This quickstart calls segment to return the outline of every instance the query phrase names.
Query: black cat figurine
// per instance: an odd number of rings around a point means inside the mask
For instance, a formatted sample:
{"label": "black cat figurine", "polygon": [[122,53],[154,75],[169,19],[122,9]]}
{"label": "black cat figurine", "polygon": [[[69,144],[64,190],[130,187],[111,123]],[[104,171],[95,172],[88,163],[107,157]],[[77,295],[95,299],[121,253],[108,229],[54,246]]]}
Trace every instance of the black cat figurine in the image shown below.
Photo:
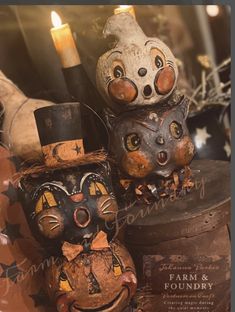
{"label": "black cat figurine", "polygon": [[79,103],[65,103],[51,107],[40,108],[34,112],[44,159],[42,163],[27,168],[21,173],[20,188],[20,193],[25,213],[32,231],[45,248],[53,254],[61,251],[62,243],[73,244],[80,244],[82,249],[89,250],[94,239],[106,246],[115,234],[115,218],[118,207],[113,193],[109,163],[102,151],[86,152],[83,145],[83,136],[80,107]]}
{"label": "black cat figurine", "polygon": [[100,165],[91,165],[83,167],[77,167],[61,170],[54,171],[53,173],[45,173],[37,178],[29,176],[21,180],[20,186],[21,190],[21,197],[25,212],[31,229],[37,238],[46,248],[55,247],[61,247],[61,243],[65,241],[74,244],[80,244],[87,248],[100,231],[106,232],[109,242],[115,234],[115,219],[118,208],[111,184],[109,168],[107,164],[104,163]]}

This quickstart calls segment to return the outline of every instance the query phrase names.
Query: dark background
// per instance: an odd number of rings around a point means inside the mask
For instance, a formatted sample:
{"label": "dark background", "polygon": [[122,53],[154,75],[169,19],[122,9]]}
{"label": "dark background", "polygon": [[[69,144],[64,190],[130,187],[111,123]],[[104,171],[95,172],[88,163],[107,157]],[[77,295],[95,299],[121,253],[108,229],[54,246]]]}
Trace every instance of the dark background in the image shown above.
{"label": "dark background", "polygon": [[[98,57],[108,48],[108,40],[102,39],[102,30],[107,18],[111,15],[116,6],[108,5],[95,5],[41,6],[35,5],[25,6],[8,6],[0,5],[0,69],[22,89],[29,96],[47,97],[54,96],[55,100],[63,101],[66,96],[66,88],[60,68],[59,62],[50,35],[51,22],[50,15],[51,10],[56,10],[60,15],[64,23],[69,23],[72,29],[76,34],[78,48],[84,65],[92,81],[95,82],[95,68]],[[203,38],[205,31],[198,18],[197,6],[135,5],[137,20],[147,35],[160,37],[171,47],[174,53],[183,63],[184,70],[187,77],[186,81],[193,87],[199,83],[201,69],[195,57],[199,54],[207,54]],[[219,14],[215,17],[206,16],[214,47],[215,61],[218,64],[230,55],[230,8],[226,6],[219,6]]]}
{"label": "dark background", "polygon": [[[32,97],[51,100],[58,103],[67,101],[69,96],[60,65],[50,34],[51,23],[50,14],[52,10],[58,11],[64,23],[69,23],[74,34],[81,59],[91,81],[95,85],[95,70],[98,57],[108,49],[112,39],[103,39],[102,31],[108,17],[112,15],[114,10],[118,6],[110,5],[17,5],[10,6],[0,5],[0,68],[8,78],[18,85],[27,96]],[[138,22],[148,36],[157,36],[169,45],[180,62],[180,76],[178,88],[187,94],[192,94],[193,90],[200,84],[202,67],[197,60],[197,56],[206,54],[210,57],[214,67],[230,56],[230,6],[217,6],[218,14],[213,17],[208,14],[206,6],[183,5],[179,6],[171,5],[135,5],[135,11]],[[230,70],[218,75],[217,79],[225,82],[230,79]],[[229,117],[230,119],[229,109],[226,123],[222,132],[229,133],[230,129]],[[209,158],[223,158],[223,156],[213,156],[210,153]],[[217,115],[221,115],[222,107]],[[216,126],[215,131],[219,131]]]}

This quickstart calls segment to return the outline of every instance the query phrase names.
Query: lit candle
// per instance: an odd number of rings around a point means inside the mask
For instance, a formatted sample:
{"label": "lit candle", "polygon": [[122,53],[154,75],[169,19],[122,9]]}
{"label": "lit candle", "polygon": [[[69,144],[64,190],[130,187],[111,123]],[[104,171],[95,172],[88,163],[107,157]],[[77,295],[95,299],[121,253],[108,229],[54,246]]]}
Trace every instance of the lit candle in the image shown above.
{"label": "lit candle", "polygon": [[132,14],[134,18],[136,18],[135,13],[134,7],[131,5],[121,5],[117,8],[115,8],[114,13],[115,14],[124,13],[122,12],[127,12],[131,14],[131,16]]}
{"label": "lit candle", "polygon": [[62,24],[60,17],[55,11],[51,11],[51,17],[52,23],[54,27],[51,30],[51,34],[57,53],[60,58],[61,63],[63,68],[67,68],[75,66],[80,64],[81,63],[80,59],[74,40],[70,27],[68,24]]}

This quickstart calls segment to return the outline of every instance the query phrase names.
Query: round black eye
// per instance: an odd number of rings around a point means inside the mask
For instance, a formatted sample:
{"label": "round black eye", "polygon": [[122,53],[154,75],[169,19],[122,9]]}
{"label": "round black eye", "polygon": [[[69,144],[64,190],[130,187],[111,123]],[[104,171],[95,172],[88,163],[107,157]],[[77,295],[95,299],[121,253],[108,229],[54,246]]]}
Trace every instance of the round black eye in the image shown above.
{"label": "round black eye", "polygon": [[131,133],[133,134],[128,134],[125,138],[125,146],[128,151],[135,151],[139,149],[141,142],[140,138],[139,137],[136,133]]}
{"label": "round black eye", "polygon": [[116,65],[118,66],[115,66],[114,71],[114,76],[115,78],[119,78],[124,76],[124,70],[123,69],[120,65]]}
{"label": "round black eye", "polygon": [[183,135],[183,131],[182,126],[178,123],[174,121],[174,123],[173,121],[170,125],[170,131],[173,137],[177,139],[178,139]]}
{"label": "round black eye", "polygon": [[157,68],[159,68],[163,67],[163,60],[162,59],[158,54],[155,58],[155,64]]}
{"label": "round black eye", "polygon": [[67,279],[67,275],[62,271],[59,276],[59,279],[62,281],[66,281]]}
{"label": "round black eye", "polygon": [[160,145],[163,145],[165,142],[164,138],[160,135],[156,138],[156,143]]}

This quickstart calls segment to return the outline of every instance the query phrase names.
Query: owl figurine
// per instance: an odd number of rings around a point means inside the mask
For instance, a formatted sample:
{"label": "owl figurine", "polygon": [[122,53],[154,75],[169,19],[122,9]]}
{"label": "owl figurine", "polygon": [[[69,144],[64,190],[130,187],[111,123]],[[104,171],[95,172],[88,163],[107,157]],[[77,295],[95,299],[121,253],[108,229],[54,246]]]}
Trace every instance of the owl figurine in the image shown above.
{"label": "owl figurine", "polygon": [[172,94],[176,87],[178,72],[176,60],[168,46],[157,38],[147,37],[143,32],[133,16],[128,13],[120,13],[109,18],[106,24],[103,32],[105,37],[111,35],[115,36],[117,40],[115,47],[108,51],[99,58],[96,73],[96,80],[98,89],[113,112],[118,113],[132,109],[163,103]]}
{"label": "owl figurine", "polygon": [[188,112],[188,100],[183,98],[178,105],[169,110],[164,107],[155,106],[126,112],[115,118],[110,118],[109,123],[111,130],[111,153],[116,160],[117,164],[121,171],[127,177],[136,180],[154,181],[158,184],[156,181],[163,181],[171,178],[172,174],[188,166],[193,159],[195,148],[186,125],[186,119]]}

